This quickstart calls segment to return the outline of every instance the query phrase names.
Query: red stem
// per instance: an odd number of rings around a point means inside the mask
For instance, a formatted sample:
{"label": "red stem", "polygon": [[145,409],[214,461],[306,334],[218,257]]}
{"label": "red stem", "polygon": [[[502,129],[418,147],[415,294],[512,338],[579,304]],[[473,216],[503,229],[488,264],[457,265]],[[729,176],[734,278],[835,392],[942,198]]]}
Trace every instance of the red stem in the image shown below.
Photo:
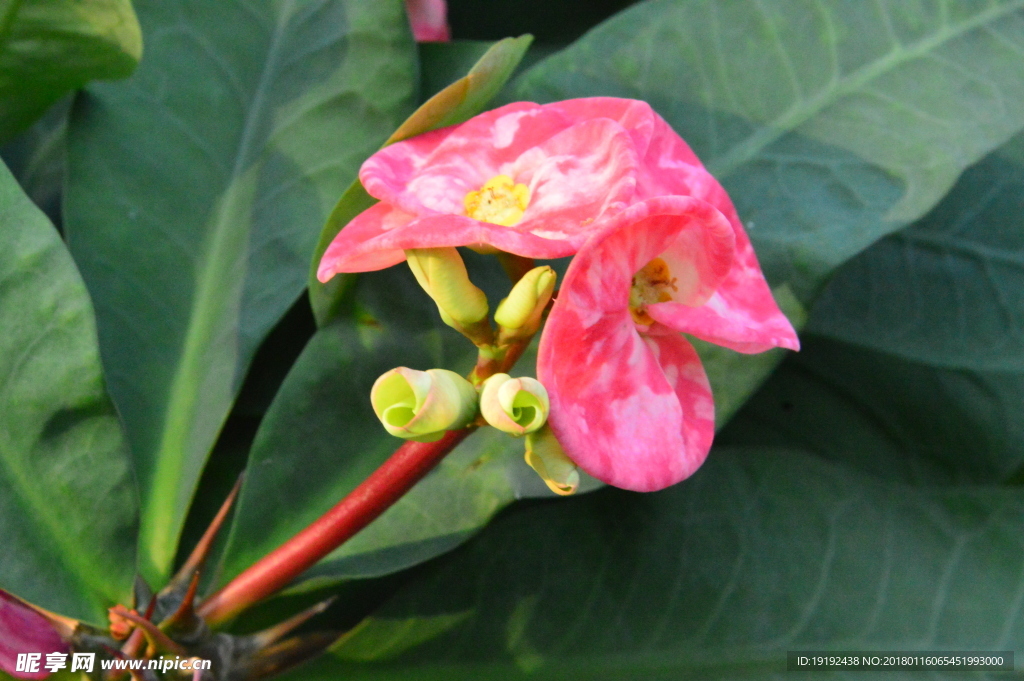
{"label": "red stem", "polygon": [[202,602],[196,612],[212,625],[223,622],[282,588],[379,516],[409,490],[476,428],[446,432],[440,440],[431,443],[407,442],[398,448],[387,461],[329,511],[275,550],[258,561],[218,591]]}

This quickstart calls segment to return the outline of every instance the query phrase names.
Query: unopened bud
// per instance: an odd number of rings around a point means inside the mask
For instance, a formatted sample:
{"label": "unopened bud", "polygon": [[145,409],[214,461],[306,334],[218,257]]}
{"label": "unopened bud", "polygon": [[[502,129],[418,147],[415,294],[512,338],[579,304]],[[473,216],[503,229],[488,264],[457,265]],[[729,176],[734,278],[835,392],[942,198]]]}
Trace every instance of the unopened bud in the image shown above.
{"label": "unopened bud", "polygon": [[486,421],[495,428],[515,436],[519,436],[538,431],[546,422],[550,407],[547,391],[539,381],[530,377],[512,378],[507,374],[499,373],[488,378],[482,385],[480,401],[480,411]]}
{"label": "unopened bud", "polygon": [[124,606],[119,604],[108,609],[108,617],[110,625],[109,630],[111,637],[117,640],[122,640],[126,638],[136,626],[136,623],[124,616],[125,612],[134,615],[138,615],[137,611],[133,610],[129,610]]}
{"label": "unopened bud", "polygon": [[526,436],[526,448],[525,457],[526,463],[532,467],[552,491],[560,495],[571,495],[579,488],[580,478],[576,464],[566,455],[549,427],[544,427],[540,431]]}
{"label": "unopened bud", "polygon": [[535,333],[540,326],[541,317],[554,291],[557,275],[550,266],[541,266],[528,271],[515,285],[508,296],[499,304],[495,314],[495,320],[502,328],[506,335],[525,336]]}
{"label": "unopened bud", "polygon": [[487,317],[488,311],[488,303],[485,293],[470,281],[464,262],[456,249],[452,247],[417,249],[405,251],[409,266],[420,285],[436,303],[445,323],[455,327],[471,327]]}
{"label": "unopened bud", "polygon": [[478,395],[470,382],[454,372],[442,369],[432,369],[425,372],[399,366],[378,378],[371,390],[371,402],[375,412],[388,432],[397,437],[424,442],[432,442],[441,438],[447,430],[459,429],[469,424],[476,416]]}

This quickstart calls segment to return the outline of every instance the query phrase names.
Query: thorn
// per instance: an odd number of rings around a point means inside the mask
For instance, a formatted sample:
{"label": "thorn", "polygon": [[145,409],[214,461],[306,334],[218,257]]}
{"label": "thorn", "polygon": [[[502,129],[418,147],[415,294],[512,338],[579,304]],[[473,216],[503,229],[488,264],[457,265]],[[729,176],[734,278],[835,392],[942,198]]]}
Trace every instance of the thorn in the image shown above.
{"label": "thorn", "polygon": [[144,631],[151,648],[160,649],[179,655],[184,656],[188,655],[185,649],[170,639],[158,627],[148,620],[135,614],[128,612],[123,612],[121,616],[136,623],[140,629]]}
{"label": "thorn", "polygon": [[194,603],[200,580],[200,573],[197,568],[193,573],[187,590],[183,597],[179,606],[175,612],[161,623],[161,627],[171,627],[177,629],[193,629],[198,623],[199,619],[194,610]]}
{"label": "thorn", "polygon": [[136,575],[133,585],[133,602],[132,609],[139,611],[149,608],[153,600],[153,591],[146,581],[140,575]]}
{"label": "thorn", "polygon": [[244,477],[244,472],[238,478],[234,486],[201,538],[196,545],[187,559],[165,588],[164,592],[171,590],[172,586],[184,583],[191,575],[202,567],[208,556],[218,533],[226,519],[231,508],[238,497]]}
{"label": "thorn", "polygon": [[339,638],[339,634],[330,632],[316,632],[311,634],[293,637],[260,651],[240,665],[241,678],[254,681],[276,675],[321,654]]}
{"label": "thorn", "polygon": [[255,643],[258,649],[266,648],[273,644],[311,618],[325,611],[334,601],[336,597],[331,597],[271,627],[251,636],[251,640]]}

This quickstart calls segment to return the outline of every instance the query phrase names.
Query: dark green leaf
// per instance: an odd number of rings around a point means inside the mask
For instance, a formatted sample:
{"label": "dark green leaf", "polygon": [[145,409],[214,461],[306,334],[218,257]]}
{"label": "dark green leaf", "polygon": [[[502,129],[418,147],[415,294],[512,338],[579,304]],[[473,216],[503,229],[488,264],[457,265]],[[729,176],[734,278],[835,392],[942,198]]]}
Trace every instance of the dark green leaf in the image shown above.
{"label": "dark green leaf", "polygon": [[0,359],[0,586],[31,602],[65,615],[97,622],[105,620],[105,607],[128,598],[134,573],[134,543],[137,505],[126,443],[113,406],[104,389],[92,306],[82,281],[56,230],[21,190],[4,165],[0,166]]}
{"label": "dark green leaf", "polygon": [[966,171],[947,197],[931,212],[909,228],[884,239],[843,267],[815,305],[811,331],[940,366],[976,369],[1024,371],[1024,141],[1024,136],[1020,136]]}
{"label": "dark green leaf", "polygon": [[126,77],[134,70],[142,54],[142,36],[130,0],[93,0],[86,3],[79,0],[3,0],[0,4],[0,140],[5,140],[29,125],[63,95],[93,79],[113,79]]}
{"label": "dark green leaf", "polygon": [[[530,35],[500,40],[489,48],[472,67],[467,75],[452,83],[425,102],[389,137],[385,145],[438,128],[463,122],[480,112],[505,84],[526,52],[531,40]],[[319,262],[333,238],[351,219],[376,202],[356,180],[343,194],[323,226],[310,266],[308,284],[311,305],[319,325],[324,325],[335,317],[351,276],[340,276],[325,284],[319,282],[316,275]]]}
{"label": "dark green leaf", "polygon": [[60,205],[66,171],[66,144],[68,117],[73,97],[69,96],[52,107],[27,130],[0,148],[0,155],[25,192],[47,215],[59,227],[61,223]]}
{"label": "dark green leaf", "polygon": [[[497,520],[478,539],[419,574],[375,618],[439,621],[439,616],[473,612],[462,625],[388,663],[353,665],[328,658],[301,670],[302,679],[577,679],[769,679],[784,675],[787,649],[1024,650],[1024,638],[1018,620],[1024,589],[1023,497],[1016,488],[927,489],[880,481],[801,453],[761,449],[715,451],[697,475],[668,491],[643,495],[608,489],[579,499],[521,508]],[[402,646],[403,633],[396,625],[392,641],[377,641],[378,649]],[[890,673],[878,678],[918,678]]]}
{"label": "dark green leaf", "polygon": [[134,77],[122,85],[93,86],[77,103],[71,121],[66,218],[71,247],[96,303],[104,362],[112,393],[128,429],[142,491],[141,571],[156,584],[170,571],[181,527],[204,462],[224,421],[256,346],[301,292],[318,233],[337,195],[352,181],[358,165],[409,112],[415,92],[415,53],[402,3],[357,1],[189,3],[184,0],[146,0],[137,6],[147,40],[147,57]]}
{"label": "dark green leaf", "polygon": [[1019,416],[1024,410],[1024,373],[942,369],[818,337],[805,335],[802,351],[789,357],[719,436],[720,444],[797,447],[828,459],[841,461],[883,478],[920,484],[969,484],[1006,482],[1024,467],[1024,425]]}
{"label": "dark green leaf", "polygon": [[545,101],[584,96],[611,95],[645,99],[668,120],[730,191],[772,284],[789,282],[802,302],[808,302],[831,270],[880,237],[921,216],[947,192],[961,171],[1024,126],[1024,16],[1021,1],[901,3],[784,0],[777,2],[647,0],[617,15],[565,50],[535,66],[519,80],[518,98]]}

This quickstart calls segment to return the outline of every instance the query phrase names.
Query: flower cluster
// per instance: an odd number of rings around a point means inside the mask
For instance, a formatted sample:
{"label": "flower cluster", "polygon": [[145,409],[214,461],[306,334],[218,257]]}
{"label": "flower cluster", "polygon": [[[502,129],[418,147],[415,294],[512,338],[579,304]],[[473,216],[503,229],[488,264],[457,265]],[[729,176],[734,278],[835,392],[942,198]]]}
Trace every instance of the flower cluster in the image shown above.
{"label": "flower cluster", "polygon": [[[467,246],[482,252],[505,252],[528,258],[557,258],[574,255],[541,336],[537,372],[550,400],[549,428],[569,459],[589,474],[615,486],[641,491],[657,490],[686,478],[701,465],[710,447],[714,429],[714,408],[710,387],[699,358],[683,333],[745,353],[761,352],[772,347],[799,348],[797,335],[775,302],[729,196],[672,128],[644,102],[617,98],[589,98],[547,104],[513,103],[465,122],[388,146],[364,162],[359,177],[366,190],[381,201],[355,218],[337,235],[320,264],[319,277],[324,282],[336,273],[381,270],[427,250]],[[508,401],[488,394],[488,403]]]}

